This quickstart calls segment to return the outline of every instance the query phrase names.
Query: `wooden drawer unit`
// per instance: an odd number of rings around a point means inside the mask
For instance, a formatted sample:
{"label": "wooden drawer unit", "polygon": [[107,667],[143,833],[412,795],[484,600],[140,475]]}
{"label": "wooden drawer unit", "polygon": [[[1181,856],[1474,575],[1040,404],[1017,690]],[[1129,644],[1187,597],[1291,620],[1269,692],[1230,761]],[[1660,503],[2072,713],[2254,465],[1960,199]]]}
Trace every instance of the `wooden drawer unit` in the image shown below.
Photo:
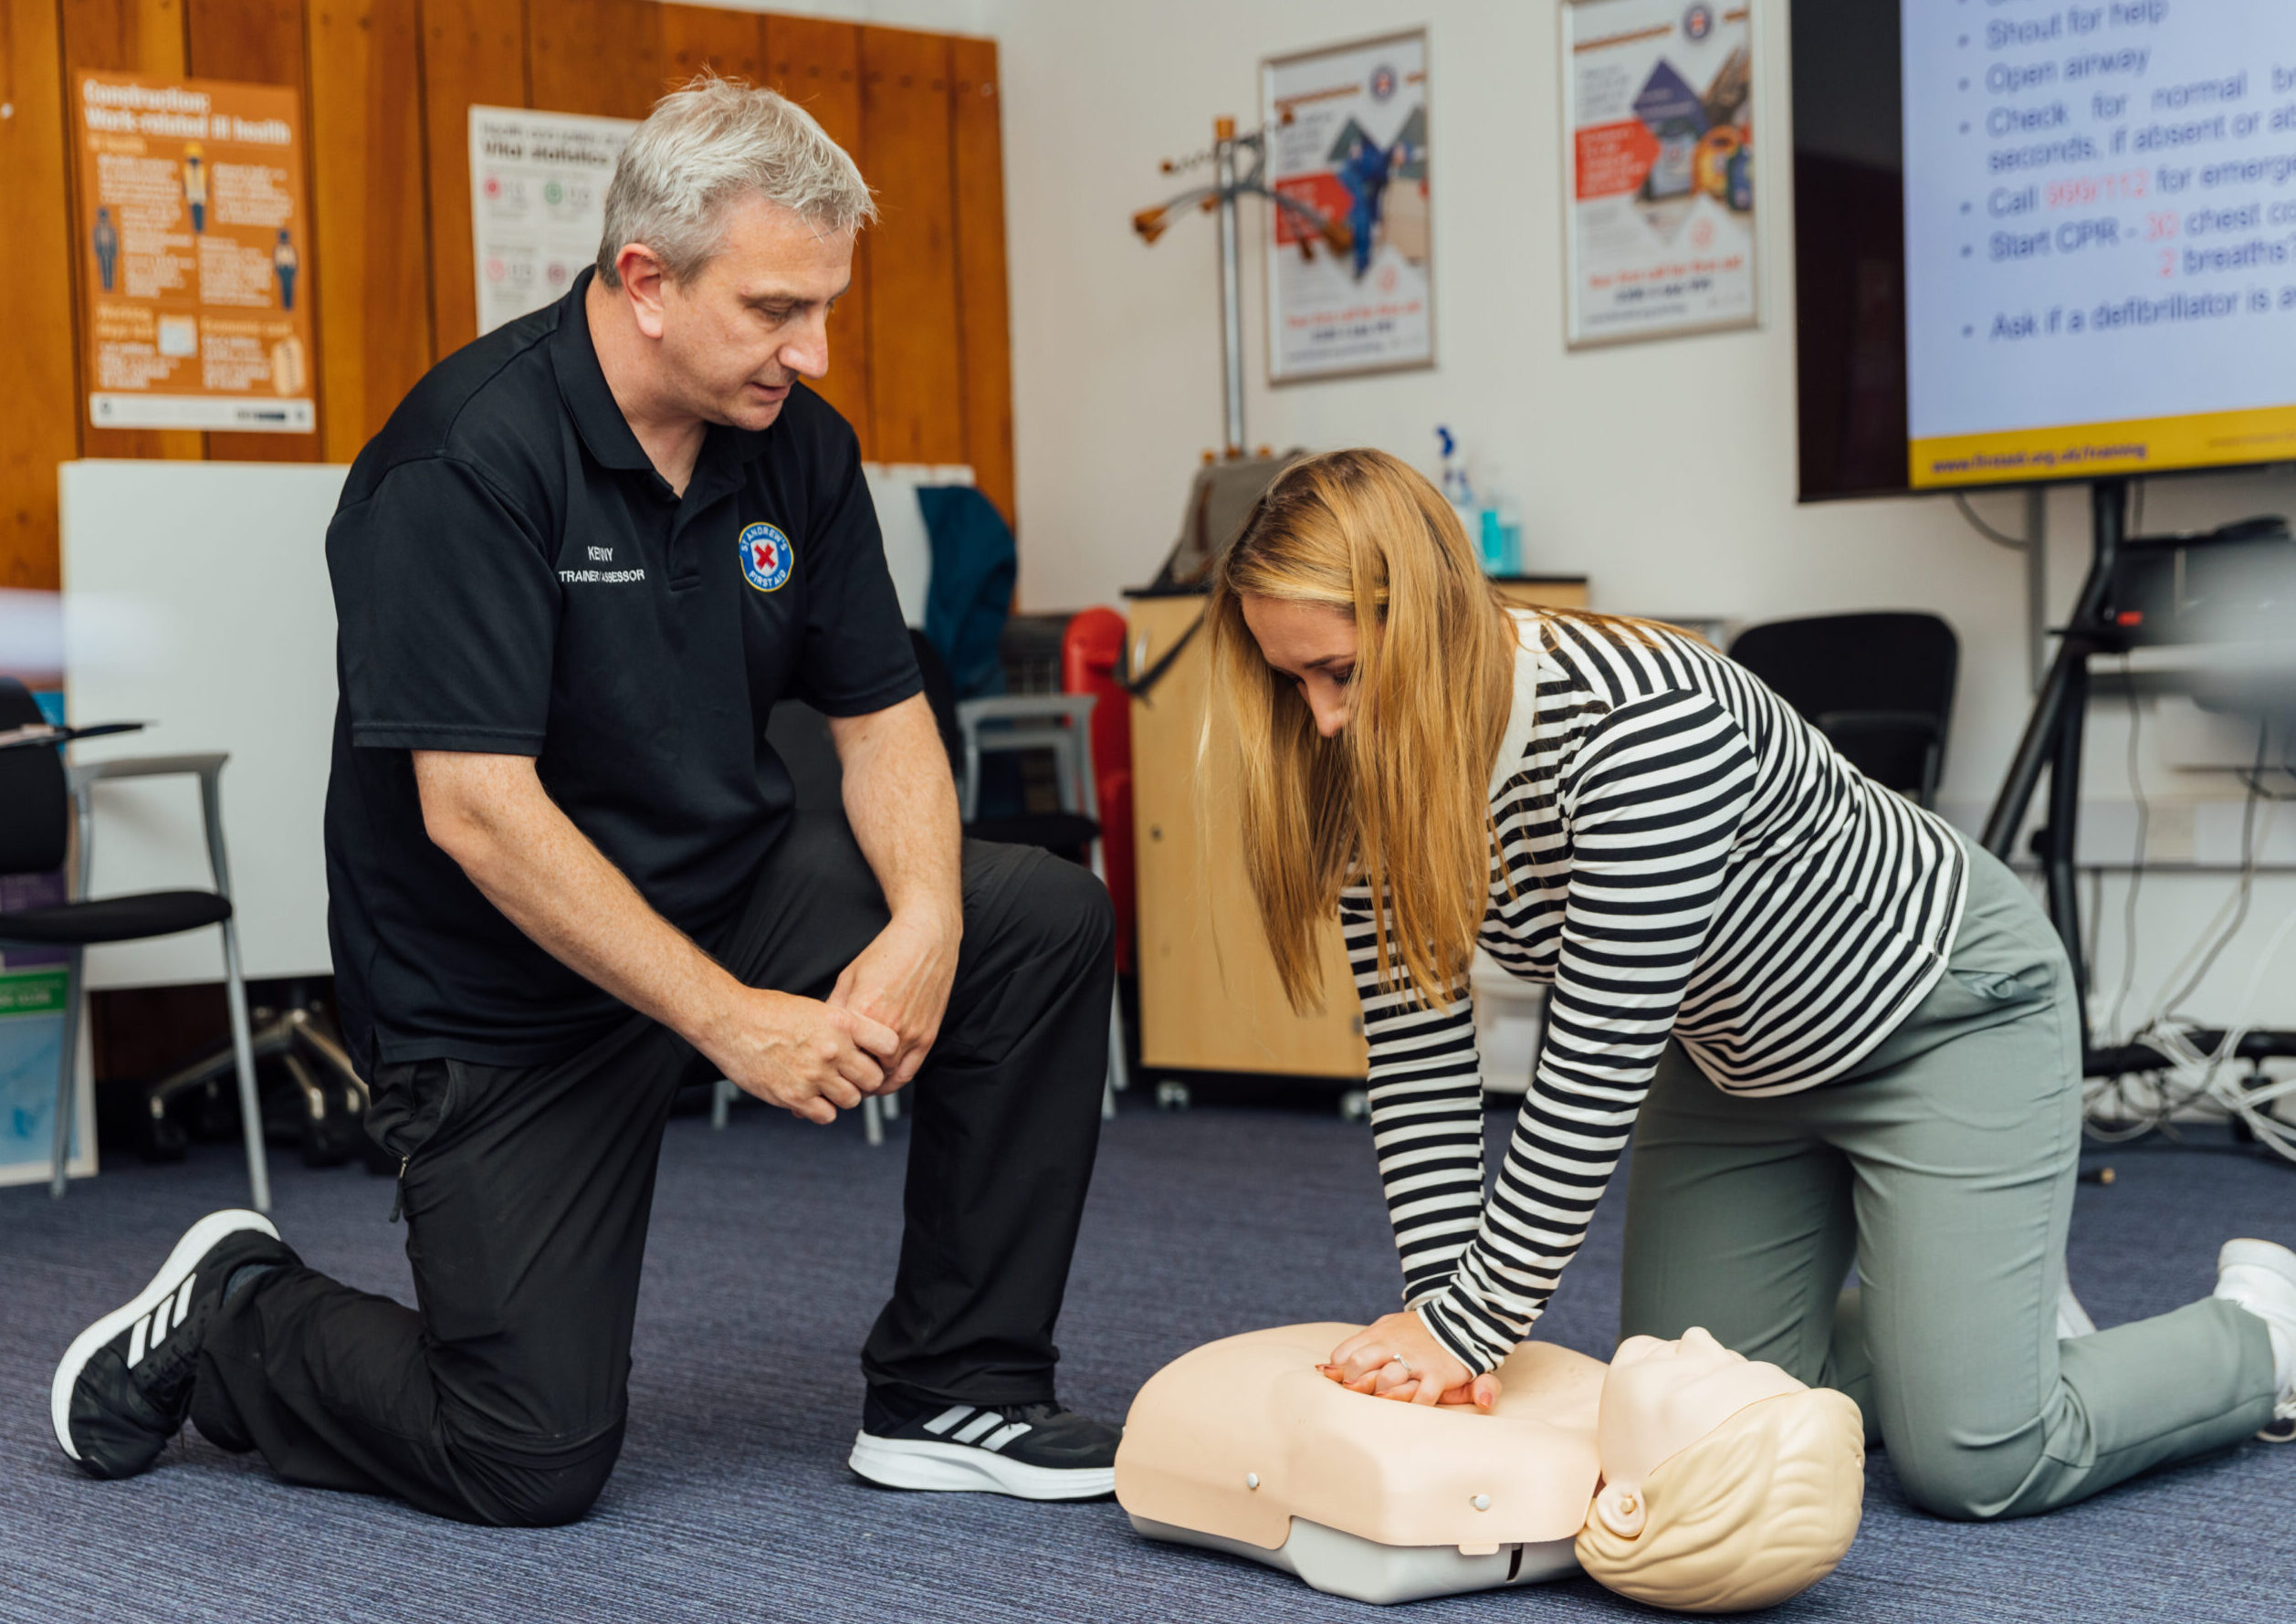
{"label": "wooden drawer unit", "polygon": [[[1296,1016],[1285,1001],[1262,931],[1236,835],[1231,740],[1215,731],[1200,786],[1199,743],[1210,695],[1209,641],[1193,638],[1147,698],[1133,701],[1132,739],[1139,948],[1141,1053],[1145,1067],[1361,1078],[1367,1056],[1358,1008],[1334,924],[1324,947],[1326,1010]],[[1198,622],[1205,600],[1189,597],[1137,597],[1129,605],[1129,668],[1137,674],[1153,665]],[[1528,606],[1576,607],[1587,600],[1583,578],[1504,580],[1500,590],[1510,601]]]}

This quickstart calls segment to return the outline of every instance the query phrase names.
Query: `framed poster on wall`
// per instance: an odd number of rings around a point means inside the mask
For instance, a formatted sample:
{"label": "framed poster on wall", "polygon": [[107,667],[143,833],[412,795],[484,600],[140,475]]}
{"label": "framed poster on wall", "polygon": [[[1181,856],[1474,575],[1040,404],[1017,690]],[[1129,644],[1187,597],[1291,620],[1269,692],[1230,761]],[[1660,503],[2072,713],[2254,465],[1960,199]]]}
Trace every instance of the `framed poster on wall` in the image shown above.
{"label": "framed poster on wall", "polygon": [[1348,248],[1336,251],[1279,209],[1270,211],[1274,231],[1266,254],[1270,381],[1280,383],[1433,365],[1433,338],[1426,34],[1420,30],[1264,60],[1262,79],[1269,186],[1346,225]]}
{"label": "framed poster on wall", "polygon": [[560,299],[582,270],[594,262],[603,230],[605,196],[620,151],[638,124],[630,120],[472,104],[468,136],[478,330],[481,334]]}
{"label": "framed poster on wall", "polygon": [[1748,5],[1680,0],[1569,0],[1560,6],[1566,165],[1565,225],[1568,343],[1575,347],[1755,325],[1757,320],[1752,128],[1752,41]]}
{"label": "framed poster on wall", "polygon": [[294,88],[200,79],[164,79],[87,71],[76,79],[79,232],[85,296],[83,350],[89,424],[99,428],[216,430],[315,434],[309,249],[300,95]]}

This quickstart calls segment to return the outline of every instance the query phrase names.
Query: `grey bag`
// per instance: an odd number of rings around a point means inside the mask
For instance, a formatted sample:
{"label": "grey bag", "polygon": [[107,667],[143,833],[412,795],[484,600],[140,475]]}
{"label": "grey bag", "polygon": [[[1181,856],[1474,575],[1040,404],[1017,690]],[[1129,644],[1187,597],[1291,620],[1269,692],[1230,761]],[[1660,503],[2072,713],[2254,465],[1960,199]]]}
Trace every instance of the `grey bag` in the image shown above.
{"label": "grey bag", "polygon": [[1285,468],[1306,453],[1296,448],[1276,456],[1216,461],[1200,467],[1191,484],[1179,535],[1153,587],[1159,592],[1182,591],[1202,585],[1214,561],[1239,534],[1261,497]]}

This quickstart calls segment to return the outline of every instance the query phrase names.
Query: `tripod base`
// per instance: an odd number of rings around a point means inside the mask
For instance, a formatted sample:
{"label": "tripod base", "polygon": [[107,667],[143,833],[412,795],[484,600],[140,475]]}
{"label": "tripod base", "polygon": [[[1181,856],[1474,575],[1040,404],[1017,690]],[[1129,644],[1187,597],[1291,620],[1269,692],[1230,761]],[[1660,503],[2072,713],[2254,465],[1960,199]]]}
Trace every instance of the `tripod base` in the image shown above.
{"label": "tripod base", "polygon": [[[272,1091],[273,1099],[288,1107],[265,1111],[266,1137],[293,1139],[309,1167],[329,1167],[361,1158],[371,1171],[395,1172],[397,1164],[363,1132],[371,1095],[339,1042],[309,1005],[299,1002],[280,1011],[257,1010],[250,1041],[256,1062],[277,1061],[291,1086]],[[141,1133],[142,1152],[148,1160],[179,1160],[187,1151],[190,1135],[184,1117],[196,1103],[215,1099],[235,1067],[232,1047],[225,1042],[145,1091]]]}

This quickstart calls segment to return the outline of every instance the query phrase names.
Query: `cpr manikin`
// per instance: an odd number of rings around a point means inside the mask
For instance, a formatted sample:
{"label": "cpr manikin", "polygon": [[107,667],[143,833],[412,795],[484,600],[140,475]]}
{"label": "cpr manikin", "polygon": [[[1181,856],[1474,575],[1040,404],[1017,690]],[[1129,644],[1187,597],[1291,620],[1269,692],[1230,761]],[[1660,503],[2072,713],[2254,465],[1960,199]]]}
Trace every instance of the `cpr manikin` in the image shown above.
{"label": "cpr manikin", "polygon": [[1731,1352],[1698,1328],[1675,1342],[1630,1337],[1609,1366],[1550,1344],[1525,1343],[1498,1369],[1503,1391],[1491,1410],[1402,1403],[1347,1389],[1318,1368],[1356,1326],[1319,1323],[1257,1332],[1198,1347],[1150,1378],[1134,1402],[1116,1463],[1116,1495],[1141,1534],[1227,1551],[1289,1570],[1317,1588],[1379,1603],[1555,1578],[1578,1568],[1621,1595],[1681,1611],[1722,1612],[1768,1607],[1829,1574],[1850,1546],[1862,1507],[1863,1422],[1850,1399]]}

